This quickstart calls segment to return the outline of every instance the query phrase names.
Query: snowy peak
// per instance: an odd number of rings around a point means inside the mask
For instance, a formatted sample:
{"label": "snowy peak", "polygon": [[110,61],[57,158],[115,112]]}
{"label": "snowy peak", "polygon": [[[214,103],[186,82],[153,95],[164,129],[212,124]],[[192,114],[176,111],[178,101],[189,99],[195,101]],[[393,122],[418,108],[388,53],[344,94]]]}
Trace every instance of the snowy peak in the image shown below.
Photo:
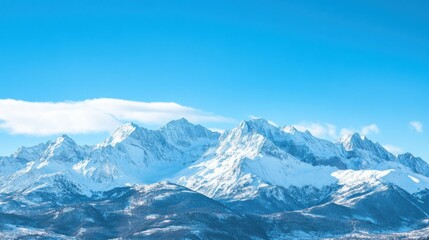
{"label": "snowy peak", "polygon": [[299,132],[294,126],[290,125],[288,126],[283,127],[283,128],[282,130],[287,133],[294,134],[298,132]]}
{"label": "snowy peak", "polygon": [[59,147],[62,146],[64,147],[65,146],[73,147],[77,145],[75,141],[67,135],[63,134],[65,135],[63,135],[59,137],[53,142],[53,146]]}
{"label": "snowy peak", "polygon": [[96,184],[103,184],[107,187],[113,185],[120,186],[126,183],[153,183],[171,175],[179,171],[197,160],[212,146],[218,143],[219,134],[210,131],[200,125],[195,125],[189,122],[185,119],[180,119],[171,122],[160,129],[156,130],[149,130],[132,123],[125,124],[119,128],[107,139],[90,153],[89,157],[74,167],[76,171],[85,175]]}
{"label": "snowy peak", "polygon": [[194,124],[190,123],[187,119],[183,118],[181,118],[179,119],[173,120],[169,122],[165,125],[165,127],[170,128],[178,128],[182,127],[195,126]]}
{"label": "snowy peak", "polygon": [[109,146],[114,146],[119,143],[124,141],[124,140],[128,138],[140,128],[139,126],[138,126],[134,123],[127,123],[123,125],[116,130],[115,130],[113,134],[103,142],[100,146],[106,146],[111,145]]}
{"label": "snowy peak", "polygon": [[35,146],[29,147],[25,147],[23,146],[19,148],[16,152],[11,155],[11,157],[23,162],[28,162],[37,160],[41,157],[48,146],[49,142],[47,143],[42,143]]}
{"label": "snowy peak", "polygon": [[[92,179],[97,183],[109,179],[118,186],[125,182],[150,183],[173,175],[186,168],[213,158],[221,166],[228,163],[233,172],[238,172],[251,165],[255,167],[250,172],[255,173],[257,169],[272,169],[267,165],[277,162],[286,169],[293,161],[296,166],[303,165],[309,168],[313,166],[328,166],[340,169],[401,169],[405,166],[409,167],[413,172],[429,176],[429,166],[424,161],[409,154],[401,155],[397,158],[390,154],[379,144],[373,142],[357,133],[343,137],[339,145],[313,136],[308,132],[301,132],[292,126],[280,128],[263,119],[254,119],[241,122],[238,126],[222,135],[211,131],[200,125],[195,125],[184,119],[179,119],[170,122],[158,130],[149,130],[132,123],[125,124],[120,127],[108,138],[94,149],[78,146],[75,141],[66,135],[60,136],[56,140],[30,148],[23,148],[14,155],[24,157],[23,164],[36,160],[35,167],[53,166],[51,170],[66,169],[73,165],[73,174],[80,174]],[[261,164],[258,168],[253,163]]]}
{"label": "snowy peak", "polygon": [[209,146],[216,144],[220,135],[219,133],[212,132],[206,128],[200,125],[195,125],[183,118],[181,119],[172,121],[166,124],[165,126],[158,130],[150,130],[140,127],[133,123],[129,123],[125,124],[119,128],[99,146],[99,148],[110,146],[115,147],[120,143],[122,149],[126,149],[130,147],[144,149],[150,152],[163,149],[170,152],[165,153],[168,155],[172,152],[180,150],[181,151],[189,150],[194,146],[206,145]]}
{"label": "snowy peak", "polygon": [[251,130],[257,131],[257,132],[262,134],[267,133],[278,132],[279,130],[279,128],[268,121],[262,118],[258,118],[256,119],[252,119],[244,122],[248,127]]}
{"label": "snowy peak", "polygon": [[[235,224],[229,214],[235,213],[252,219],[247,229],[254,229],[259,222],[267,231],[260,239],[306,238],[310,236],[305,232],[319,229],[314,238],[336,237],[337,231],[356,231],[405,229],[425,224],[429,227],[429,164],[409,153],[393,156],[380,145],[356,133],[341,138],[340,143],[335,143],[315,137],[308,131],[302,132],[291,126],[280,128],[263,119],[244,121],[221,136],[200,125],[195,125],[183,118],[170,122],[158,130],[149,130],[132,123],[124,124],[101,144],[94,148],[79,145],[65,134],[52,141],[32,147],[23,147],[10,157],[0,158],[0,208],[6,215],[2,218],[14,224],[28,219],[28,226],[34,228],[34,223],[40,222],[41,228],[50,228],[46,223],[47,219],[59,225],[58,232],[64,232],[64,226],[76,223],[70,230],[71,237],[76,233],[109,232],[118,222],[127,224],[114,229],[112,237],[163,238],[178,238],[176,232],[169,231],[174,228],[181,232],[186,229],[196,233],[194,238],[209,238],[222,231],[218,226],[226,226],[229,231],[238,231],[228,227],[242,224],[242,218]],[[189,228],[189,222],[195,222],[202,228],[214,226],[214,230],[206,237],[197,229]],[[177,218],[177,209],[182,209],[187,218]],[[110,235],[88,235],[88,238],[105,238]],[[186,224],[185,228],[177,228],[176,221]],[[107,223],[106,228],[98,228],[97,222]],[[41,215],[36,220],[31,218],[34,212]],[[28,214],[21,218],[17,213]],[[243,239],[251,238],[242,236],[234,238]],[[195,221],[197,215],[204,219]],[[164,182],[173,180],[176,184]],[[141,228],[134,227],[141,222]],[[167,235],[153,235],[161,232]],[[205,221],[210,224],[202,226]],[[80,238],[85,235],[75,235]]]}
{"label": "snowy peak", "polygon": [[358,133],[354,133],[352,134],[346,135],[341,138],[340,141],[340,142],[343,146],[345,150],[350,151],[354,150],[355,149],[364,149],[369,145],[371,141],[367,140],[367,138],[363,136],[362,136]]}
{"label": "snowy peak", "polygon": [[[54,140],[31,147],[20,147],[11,157],[15,158],[21,161],[31,162],[32,161],[56,160],[60,160],[69,161],[78,156],[83,155],[79,152],[84,150],[83,148],[77,145],[73,139],[66,135],[63,135]],[[73,160],[78,160],[77,158]],[[79,159],[82,157],[78,157]]]}
{"label": "snowy peak", "polygon": [[358,151],[369,152],[367,153],[373,156],[371,157],[377,157],[381,160],[385,161],[389,161],[394,159],[394,156],[381,146],[379,143],[375,143],[370,140],[364,136],[362,136],[358,133],[354,133],[354,134],[347,135],[341,138],[340,142],[344,148],[347,152],[354,152]]}
{"label": "snowy peak", "polygon": [[186,148],[195,143],[200,142],[203,144],[207,144],[211,145],[211,143],[217,141],[220,135],[219,133],[213,132],[204,127],[200,125],[195,125],[191,123],[186,119],[182,118],[183,119],[174,120],[168,123],[163,127],[159,130],[165,138],[165,139],[177,147],[181,149]]}
{"label": "snowy peak", "polygon": [[244,157],[244,156],[252,158],[257,155],[261,153],[263,147],[271,144],[272,137],[280,134],[280,129],[272,125],[267,121],[263,119],[254,119],[247,121],[242,121],[238,126],[227,132],[221,137],[218,150],[216,149],[217,154],[234,155]]}
{"label": "snowy peak", "polygon": [[258,119],[253,119],[246,121],[244,121],[240,122],[239,126],[232,130],[231,132],[233,132],[238,136],[243,136],[247,135],[258,134],[266,138],[271,139],[275,138],[279,136],[281,131],[278,127],[273,125],[268,121],[264,119],[260,118],[256,118]]}
{"label": "snowy peak", "polygon": [[257,133],[275,142],[290,141],[298,142],[302,144],[311,144],[311,142],[320,141],[326,141],[315,137],[308,131],[302,132],[298,130],[293,126],[286,126],[282,128],[277,126],[266,120],[261,118],[257,118],[259,119],[254,119],[247,121],[242,121],[239,127],[248,132]]}
{"label": "snowy peak", "polygon": [[83,160],[86,152],[83,148],[77,145],[75,141],[66,135],[62,135],[55,140],[49,143],[48,147],[46,149],[40,159],[40,161],[49,161],[49,160],[61,162],[68,162],[75,163],[79,161]]}
{"label": "snowy peak", "polygon": [[[252,151],[250,152],[259,152],[259,153],[272,151],[278,153],[278,151],[272,149],[279,149],[301,160],[301,161],[315,165],[321,165],[336,166],[343,169],[346,168],[345,163],[341,162],[343,158],[341,149],[334,143],[314,137],[309,131],[301,132],[292,126],[280,128],[263,119],[255,119],[248,121],[243,121],[235,128],[222,137],[222,141],[226,140],[226,143],[220,145],[224,146],[237,145],[239,142],[243,147],[244,145],[248,148],[251,147]],[[227,149],[222,149],[223,151],[227,151]]]}
{"label": "snowy peak", "polygon": [[197,137],[203,136],[205,137],[207,133],[210,133],[211,131],[200,125],[194,125],[184,118],[180,118],[182,119],[175,120],[168,122],[165,126],[161,128],[161,132],[162,131],[166,133],[176,132],[185,133],[190,135],[194,135]]}
{"label": "snowy peak", "polygon": [[409,167],[412,171],[420,174],[425,176],[429,176],[429,164],[422,159],[418,157],[416,157],[410,153],[405,153],[403,154],[399,154],[397,157],[398,161],[402,164]]}
{"label": "snowy peak", "polygon": [[313,136],[310,131],[306,130],[301,132],[293,126],[289,125],[291,126],[286,126],[282,128],[282,131],[285,133],[292,135],[295,140],[295,141],[299,141],[303,142],[308,141],[324,141],[326,140],[319,139]]}
{"label": "snowy peak", "polygon": [[220,135],[219,133],[215,133],[200,125],[195,125],[183,118],[182,119],[174,120],[166,124],[165,126],[158,130],[148,130],[139,126],[134,123],[127,123],[120,127],[98,147],[115,146],[120,143],[129,141],[134,143],[132,144],[139,144],[134,141],[144,144],[150,141],[168,141],[174,145],[178,145],[178,147],[191,144],[191,142],[206,141],[216,141]]}
{"label": "snowy peak", "polygon": [[46,155],[53,156],[57,154],[57,155],[62,153],[63,152],[71,150],[74,150],[79,147],[78,146],[75,141],[66,135],[62,135],[55,140],[50,143],[47,148],[44,154],[45,157]]}
{"label": "snowy peak", "polygon": [[346,151],[360,150],[371,151],[375,153],[380,152],[387,152],[380,144],[376,143],[375,143],[370,140],[365,136],[363,136],[358,133],[354,133],[349,135],[343,136],[340,140],[340,142],[343,146]]}

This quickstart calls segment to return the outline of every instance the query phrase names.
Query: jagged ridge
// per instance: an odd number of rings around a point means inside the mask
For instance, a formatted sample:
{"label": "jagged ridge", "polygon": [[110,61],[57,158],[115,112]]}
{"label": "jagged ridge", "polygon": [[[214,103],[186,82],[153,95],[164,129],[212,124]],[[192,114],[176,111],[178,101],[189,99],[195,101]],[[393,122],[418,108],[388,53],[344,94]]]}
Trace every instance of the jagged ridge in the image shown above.
{"label": "jagged ridge", "polygon": [[[0,158],[0,192],[3,212],[16,212],[21,204],[40,205],[46,209],[56,209],[60,206],[71,204],[76,198],[82,201],[94,201],[110,191],[138,184],[150,184],[165,180],[177,183],[206,196],[240,214],[260,215],[262,219],[246,219],[242,221],[257,221],[265,233],[254,233],[260,238],[292,233],[280,224],[285,216],[300,219],[301,225],[292,225],[296,231],[311,231],[303,227],[306,222],[329,221],[344,227],[344,232],[333,231],[329,227],[320,225],[319,234],[346,234],[351,224],[363,231],[389,231],[400,229],[415,229],[426,226],[428,208],[429,165],[423,160],[408,153],[396,156],[390,153],[379,144],[357,134],[345,136],[335,143],[316,138],[309,131],[301,132],[289,126],[277,127],[262,119],[243,121],[236,128],[226,131],[221,135],[198,125],[191,124],[185,119],[178,119],[157,130],[149,130],[132,123],[123,125],[101,144],[94,146],[80,146],[65,134],[55,140],[32,147],[23,147],[10,156]],[[269,214],[272,224],[265,218],[265,214]],[[383,221],[387,217],[389,222]]]}

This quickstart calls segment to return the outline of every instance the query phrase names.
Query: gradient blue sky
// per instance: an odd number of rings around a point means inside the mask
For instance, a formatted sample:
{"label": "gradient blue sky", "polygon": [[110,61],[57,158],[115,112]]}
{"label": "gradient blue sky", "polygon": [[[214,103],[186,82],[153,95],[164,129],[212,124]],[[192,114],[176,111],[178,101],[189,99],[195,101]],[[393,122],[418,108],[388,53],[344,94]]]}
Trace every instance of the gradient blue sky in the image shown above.
{"label": "gradient blue sky", "polygon": [[[367,125],[376,124],[380,131],[367,137],[383,144],[393,145],[429,160],[429,135],[425,128],[429,123],[429,13],[429,1],[240,1],[162,1],[45,1],[0,0],[0,100],[8,98],[33,102],[46,102],[77,101],[104,97],[149,102],[173,102],[237,120],[248,119],[250,115],[263,117],[281,125],[292,124],[308,125],[312,123],[324,126],[328,123],[336,126],[338,133],[342,127],[358,130]],[[3,129],[0,133],[0,155],[10,154],[21,145],[29,145],[56,137],[13,134]],[[96,134],[75,134],[78,143],[97,143],[107,136],[107,132]],[[202,124],[210,127],[225,128],[234,127],[236,121]],[[423,123],[423,132],[418,132],[409,125],[412,120]]]}

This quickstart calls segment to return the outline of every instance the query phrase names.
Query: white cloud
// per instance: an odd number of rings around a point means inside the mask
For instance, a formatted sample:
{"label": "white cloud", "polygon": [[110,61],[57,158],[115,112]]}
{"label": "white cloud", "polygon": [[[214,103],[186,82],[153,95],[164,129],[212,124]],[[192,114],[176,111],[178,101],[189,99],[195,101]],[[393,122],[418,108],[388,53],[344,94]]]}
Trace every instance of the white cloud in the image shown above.
{"label": "white cloud", "polygon": [[372,125],[364,126],[361,130],[361,135],[367,136],[368,135],[373,133],[377,133],[376,134],[380,132],[380,131],[377,125],[375,124],[370,124]]}
{"label": "white cloud", "polygon": [[352,134],[356,132],[355,130],[347,128],[342,128],[340,131],[340,136],[343,136]]}
{"label": "white cloud", "polygon": [[[253,115],[249,115],[249,117],[252,121],[253,120],[263,119],[264,118]],[[279,127],[279,125],[275,123],[275,122],[271,120],[267,120],[268,123],[276,127]]]}
{"label": "white cloud", "polygon": [[302,123],[293,125],[296,129],[300,131],[304,131],[308,130],[311,134],[317,137],[327,139],[336,139],[338,138],[336,128],[336,126],[332,124],[326,123],[312,123],[304,122]]}
{"label": "white cloud", "polygon": [[423,132],[423,124],[421,122],[417,121],[412,121],[409,123],[412,128],[417,132],[419,133]]}
{"label": "white cloud", "polygon": [[382,146],[388,151],[396,155],[399,154],[404,153],[403,149],[399,147],[387,144]]}
{"label": "white cloud", "polygon": [[[332,140],[336,140],[343,136],[351,134],[359,131],[349,128],[341,128],[338,132],[336,126],[332,124],[328,123],[301,122],[303,123],[293,125],[297,130],[301,131],[305,131],[307,130],[313,135],[320,138]],[[373,124],[362,127],[360,132],[362,135],[366,135],[374,133],[379,133],[380,131],[376,124]]]}
{"label": "white cloud", "polygon": [[253,115],[249,115],[249,118],[252,120],[262,119],[262,117],[260,117]]}
{"label": "white cloud", "polygon": [[337,133],[336,126],[332,124],[327,123],[325,124],[326,126],[327,132],[328,136],[329,136],[333,138],[337,138]]}
{"label": "white cloud", "polygon": [[119,99],[100,98],[74,102],[32,102],[10,99],[0,99],[0,130],[4,130],[12,134],[45,135],[64,133],[74,134],[79,133],[87,133],[111,131],[123,123],[131,121],[144,124],[155,125],[162,125],[171,120],[183,117],[192,122],[198,123],[215,122],[229,122],[234,120],[211,113],[185,106],[172,102],[145,102],[131,101]]}

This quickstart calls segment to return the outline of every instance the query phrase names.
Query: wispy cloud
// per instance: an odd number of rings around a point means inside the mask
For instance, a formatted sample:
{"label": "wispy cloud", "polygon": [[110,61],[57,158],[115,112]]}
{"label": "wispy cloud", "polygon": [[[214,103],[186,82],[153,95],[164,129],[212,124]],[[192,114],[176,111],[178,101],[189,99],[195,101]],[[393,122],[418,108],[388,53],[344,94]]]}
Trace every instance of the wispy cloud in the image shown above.
{"label": "wispy cloud", "polygon": [[388,151],[396,155],[399,154],[404,153],[403,149],[399,147],[387,144],[382,146]]}
{"label": "wispy cloud", "polygon": [[412,128],[417,132],[419,133],[423,132],[423,124],[421,122],[417,121],[412,121],[409,123]]}
{"label": "wispy cloud", "polygon": [[263,117],[259,117],[254,115],[249,115],[249,118],[253,120],[257,119],[261,119]]}
{"label": "wispy cloud", "polygon": [[147,102],[131,101],[119,99],[100,98],[81,101],[71,102],[32,102],[10,99],[0,99],[0,129],[13,134],[42,135],[49,135],[63,133],[73,134],[112,131],[122,123],[131,121],[151,125],[162,125],[171,120],[184,117],[193,122],[197,123],[220,122],[229,122],[234,120],[211,113],[185,106],[172,102]]}
{"label": "wispy cloud", "polygon": [[[253,115],[249,115],[249,117],[251,120],[262,119],[264,118]],[[278,127],[278,123],[277,125],[274,121],[270,120],[266,120],[272,125]]]}
{"label": "wispy cloud", "polygon": [[376,134],[380,132],[380,131],[377,125],[376,124],[373,124],[365,126],[361,129],[360,133],[365,136],[370,134],[374,133]]}
{"label": "wispy cloud", "polygon": [[340,131],[340,136],[343,136],[355,133],[356,131],[352,129],[346,128],[342,128]]}
{"label": "wispy cloud", "polygon": [[376,124],[372,124],[362,127],[360,131],[352,128],[338,128],[334,124],[326,123],[304,122],[292,125],[298,130],[301,131],[305,131],[307,130],[313,135],[320,138],[332,140],[337,140],[342,136],[358,132],[363,135],[367,135],[380,132],[380,130]]}
{"label": "wispy cloud", "polygon": [[325,123],[304,122],[301,123],[292,125],[299,131],[304,131],[308,130],[311,134],[317,137],[327,139],[336,139],[338,138],[337,133],[336,126],[332,124],[326,123]]}

